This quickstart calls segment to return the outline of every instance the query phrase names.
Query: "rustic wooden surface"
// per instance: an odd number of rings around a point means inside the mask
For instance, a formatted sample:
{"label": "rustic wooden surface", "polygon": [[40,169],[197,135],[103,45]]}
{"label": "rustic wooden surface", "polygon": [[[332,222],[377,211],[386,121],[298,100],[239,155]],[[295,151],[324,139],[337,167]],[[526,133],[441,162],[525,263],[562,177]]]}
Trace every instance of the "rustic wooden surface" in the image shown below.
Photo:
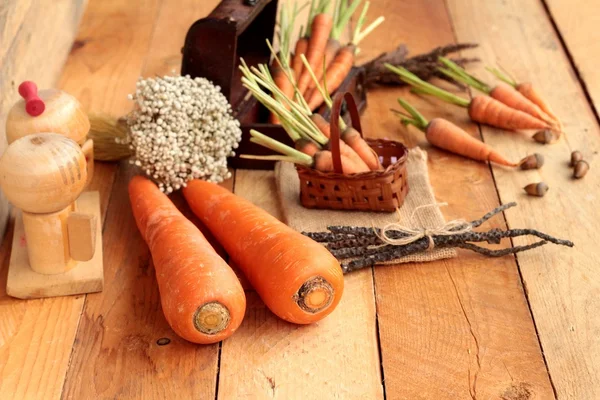
{"label": "rustic wooden surface", "polygon": [[[450,399],[600,399],[599,278],[595,268],[600,251],[593,242],[599,216],[593,206],[600,189],[594,161],[599,144],[599,126],[560,38],[560,32],[580,71],[594,71],[589,52],[573,50],[586,35],[592,37],[594,25],[586,22],[567,30],[568,1],[547,0],[551,15],[540,0],[482,2],[471,0],[372,0],[369,16],[384,14],[388,21],[363,44],[362,61],[404,42],[414,54],[457,40],[479,42],[482,47],[469,53],[488,63],[500,62],[523,80],[531,80],[548,98],[566,124],[567,138],[554,146],[538,146],[519,134],[502,133],[468,123],[464,110],[411,96],[403,89],[373,89],[363,123],[369,136],[385,136],[427,148],[432,185],[438,199],[450,203],[443,210],[447,218],[476,218],[500,203],[516,200],[521,206],[490,222],[486,227],[534,227],[576,241],[576,249],[548,247],[515,257],[489,259],[463,251],[457,260],[370,269],[348,277],[343,302],[328,318],[310,327],[294,326],[276,319],[253,292],[248,291],[248,311],[243,324],[233,337],[219,345],[195,346],[176,338],[162,316],[152,262],[132,220],[125,185],[134,171],[126,165],[98,164],[92,188],[100,191],[104,221],[105,291],[97,294],[54,299],[21,301],[7,297],[4,292],[11,234],[7,235],[0,249],[0,391],[21,398],[243,398],[321,399],[325,398]],[[75,44],[64,69],[60,86],[79,97],[88,109],[122,115],[131,107],[125,96],[133,90],[137,76],[178,72],[182,40],[190,23],[210,12],[218,0],[149,0],[130,2],[90,0]],[[419,131],[403,128],[389,111],[398,96],[409,97],[427,116],[446,115],[514,159],[535,151],[545,154],[547,163],[542,171],[522,173],[470,162],[429,147]],[[272,172],[237,171],[225,185],[280,218]],[[572,182],[566,163],[570,150],[580,148],[592,163],[592,170],[583,181]],[[544,200],[522,196],[521,186],[543,178],[552,187]],[[471,70],[491,82],[492,78],[480,65]],[[591,94],[590,72],[581,74]],[[554,31],[552,17],[561,32]],[[158,345],[164,337],[171,343]]]}

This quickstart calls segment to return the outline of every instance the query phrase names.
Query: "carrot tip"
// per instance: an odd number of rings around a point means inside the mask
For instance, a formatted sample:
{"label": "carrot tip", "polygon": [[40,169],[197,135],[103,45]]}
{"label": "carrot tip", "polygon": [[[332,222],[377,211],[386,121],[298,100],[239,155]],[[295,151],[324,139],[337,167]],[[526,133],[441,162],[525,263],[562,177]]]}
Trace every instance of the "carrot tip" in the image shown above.
{"label": "carrot tip", "polygon": [[227,328],[231,318],[230,313],[226,306],[217,301],[206,303],[197,309],[193,317],[194,327],[200,332],[209,335],[213,335],[218,333]]}
{"label": "carrot tip", "polygon": [[317,313],[327,308],[332,302],[335,296],[335,292],[332,286],[328,281],[321,277],[313,277],[305,282],[296,293],[294,296],[295,301],[302,310],[313,314]]}

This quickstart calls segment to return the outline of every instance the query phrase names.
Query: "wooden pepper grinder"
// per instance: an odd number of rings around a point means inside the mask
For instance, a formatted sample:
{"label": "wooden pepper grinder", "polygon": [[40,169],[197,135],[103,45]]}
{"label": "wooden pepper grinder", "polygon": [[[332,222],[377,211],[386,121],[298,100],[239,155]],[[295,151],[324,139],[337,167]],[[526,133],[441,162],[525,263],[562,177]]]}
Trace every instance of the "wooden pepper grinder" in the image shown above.
{"label": "wooden pepper grinder", "polygon": [[[8,147],[0,160],[0,186],[10,202],[21,210],[15,221],[15,229],[7,283],[7,294],[22,298],[44,297],[91,292],[102,290],[103,281],[99,202],[98,192],[87,192],[81,196],[87,181],[87,162],[81,147],[74,141],[60,134],[52,133],[40,133],[27,135],[13,141]],[[44,103],[32,103],[31,108],[37,113]]]}
{"label": "wooden pepper grinder", "polygon": [[88,178],[86,184],[90,182],[93,176],[93,141],[86,138],[90,128],[89,119],[78,100],[71,95],[63,91],[55,89],[48,89],[39,91],[35,83],[30,81],[25,81],[20,84],[18,91],[22,98],[11,109],[8,114],[6,124],[6,136],[9,144],[22,137],[31,134],[49,132],[60,134],[73,140],[81,146],[87,161]]}

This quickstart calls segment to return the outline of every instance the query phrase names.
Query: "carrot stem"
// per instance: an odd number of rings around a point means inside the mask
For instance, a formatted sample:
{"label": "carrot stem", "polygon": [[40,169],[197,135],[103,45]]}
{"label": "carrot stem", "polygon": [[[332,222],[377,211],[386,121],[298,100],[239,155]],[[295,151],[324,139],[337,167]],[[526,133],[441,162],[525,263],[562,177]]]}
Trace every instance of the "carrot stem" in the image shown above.
{"label": "carrot stem", "polygon": [[[487,84],[470,74],[464,69],[449,59],[445,57],[439,57],[438,61],[443,64],[446,68],[438,68],[439,71],[452,78],[456,80],[474,88],[486,94],[490,93],[492,89]],[[448,73],[452,71],[452,74]]]}
{"label": "carrot stem", "polygon": [[421,93],[431,95],[452,104],[467,108],[471,104],[469,100],[462,98],[444,90],[422,80],[403,67],[396,67],[386,62],[385,67],[399,75],[399,78],[404,82],[416,88]]}
{"label": "carrot stem", "polygon": [[261,145],[286,156],[294,158],[308,165],[312,165],[312,157],[293,148],[277,141],[257,131],[252,129],[250,132],[252,136],[251,141]]}
{"label": "carrot stem", "polygon": [[425,117],[415,108],[407,102],[400,98],[396,99],[400,105],[409,113],[412,118],[411,123],[421,130],[425,131],[429,123]]}
{"label": "carrot stem", "polygon": [[509,75],[502,72],[499,69],[487,66],[486,69],[500,80],[516,88],[518,84],[517,84],[516,80],[512,79]]}
{"label": "carrot stem", "polygon": [[338,0],[338,5],[337,10],[335,15],[334,13],[334,26],[331,33],[330,37],[334,39],[339,40],[343,32],[351,18],[354,13],[360,4],[362,0],[355,0],[348,6],[346,0]]}

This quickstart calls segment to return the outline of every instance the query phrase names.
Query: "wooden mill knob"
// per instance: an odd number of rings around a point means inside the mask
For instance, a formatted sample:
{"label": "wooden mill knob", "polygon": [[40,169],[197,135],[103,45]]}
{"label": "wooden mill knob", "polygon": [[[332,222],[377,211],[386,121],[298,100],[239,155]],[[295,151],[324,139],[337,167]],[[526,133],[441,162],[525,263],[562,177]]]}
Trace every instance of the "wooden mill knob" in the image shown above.
{"label": "wooden mill knob", "polygon": [[77,99],[66,92],[54,89],[41,90],[36,94],[37,88],[33,82],[26,81],[20,85],[19,92],[23,98],[12,107],[8,114],[6,124],[6,136],[9,144],[22,137],[33,133],[54,132],[67,137],[82,145],[85,141],[90,128],[90,123],[86,113]]}
{"label": "wooden mill knob", "polygon": [[79,145],[72,140],[56,133],[40,133],[20,138],[9,145],[0,161],[0,185],[9,201],[18,208],[30,213],[50,213],[60,211],[74,202],[83,190],[87,180],[87,170],[85,157]]}

